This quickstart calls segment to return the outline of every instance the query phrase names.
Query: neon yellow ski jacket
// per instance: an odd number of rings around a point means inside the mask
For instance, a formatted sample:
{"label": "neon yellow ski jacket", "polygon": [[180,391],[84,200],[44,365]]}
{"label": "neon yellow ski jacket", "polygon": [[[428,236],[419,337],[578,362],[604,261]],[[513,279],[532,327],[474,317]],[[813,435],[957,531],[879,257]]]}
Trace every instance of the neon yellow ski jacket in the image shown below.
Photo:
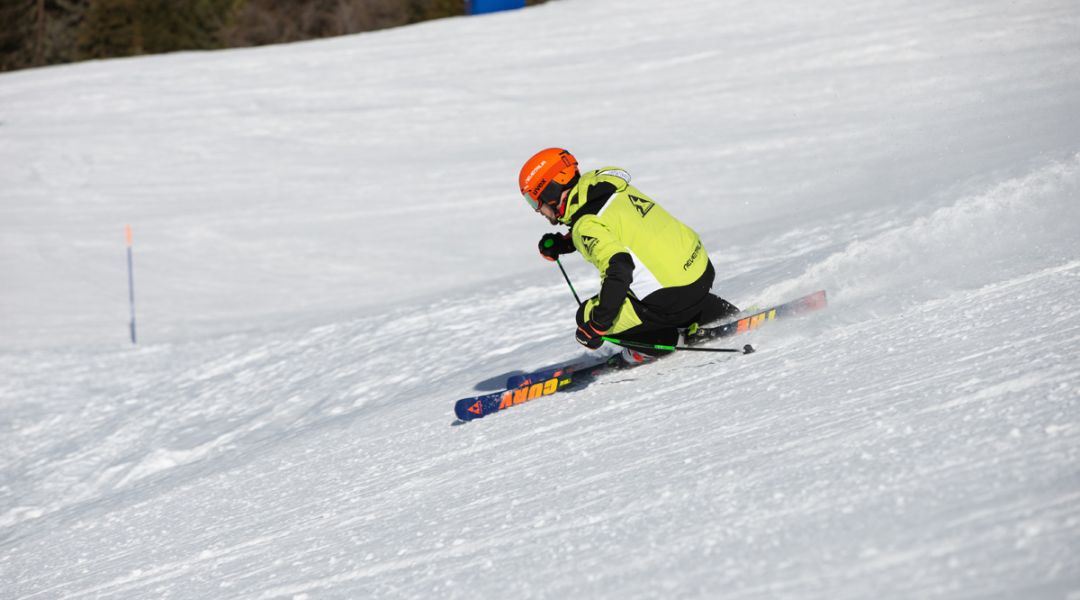
{"label": "neon yellow ski jacket", "polygon": [[572,239],[575,247],[600,273],[603,284],[591,318],[600,325],[614,325],[612,331],[625,330],[628,323],[614,323],[637,318],[624,314],[623,305],[629,292],[639,300],[660,289],[684,286],[694,283],[705,273],[709,259],[697,233],[678,220],[651,199],[629,183],[630,177],[626,171],[615,167],[608,167],[582,174],[567,200],[567,208],[561,220],[571,226]]}

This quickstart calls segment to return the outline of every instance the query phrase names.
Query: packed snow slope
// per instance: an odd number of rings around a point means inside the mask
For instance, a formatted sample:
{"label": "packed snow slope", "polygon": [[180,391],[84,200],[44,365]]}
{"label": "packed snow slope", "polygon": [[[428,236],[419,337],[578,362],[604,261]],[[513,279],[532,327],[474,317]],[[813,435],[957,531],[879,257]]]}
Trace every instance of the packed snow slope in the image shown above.
{"label": "packed snow slope", "polygon": [[[116,60],[0,75],[0,598],[626,598],[1080,598],[1080,10],[1072,0],[1024,2],[681,2],[669,11],[653,0],[562,0],[526,10],[289,46]],[[492,389],[508,374],[584,356],[572,339],[574,302],[558,270],[538,258],[534,243],[549,228],[516,196],[517,169],[531,153],[550,144],[569,147],[587,167],[623,166],[642,189],[700,232],[719,273],[715,291],[739,304],[770,304],[825,287],[831,307],[805,319],[775,323],[736,341],[757,346],[753,356],[682,354],[462,426],[451,426],[453,400]],[[127,343],[127,284],[123,228],[134,226],[140,345]],[[564,261],[581,294],[596,292],[596,276],[579,256]]]}

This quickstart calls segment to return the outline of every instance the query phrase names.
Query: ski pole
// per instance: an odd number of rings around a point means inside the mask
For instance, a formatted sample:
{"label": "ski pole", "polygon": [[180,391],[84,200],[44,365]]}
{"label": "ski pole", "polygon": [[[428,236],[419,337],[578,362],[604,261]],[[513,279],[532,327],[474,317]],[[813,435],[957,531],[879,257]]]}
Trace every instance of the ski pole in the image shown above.
{"label": "ski pole", "polygon": [[563,275],[579,307],[582,303],[575,290],[560,260],[556,257],[555,261]]}
{"label": "ski pole", "polygon": [[740,349],[734,348],[704,348],[681,346],[676,346],[649,344],[620,340],[615,338],[604,336],[602,340],[621,346],[631,348],[650,349],[670,351],[687,351],[710,352],[738,353],[749,354],[756,351],[749,343]]}

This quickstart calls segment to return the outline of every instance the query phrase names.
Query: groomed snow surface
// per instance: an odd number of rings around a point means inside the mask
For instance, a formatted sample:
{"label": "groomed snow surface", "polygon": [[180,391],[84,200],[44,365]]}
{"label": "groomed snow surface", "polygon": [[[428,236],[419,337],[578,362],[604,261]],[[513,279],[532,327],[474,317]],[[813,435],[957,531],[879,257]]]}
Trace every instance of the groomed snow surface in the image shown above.
{"label": "groomed snow surface", "polygon": [[[561,0],[525,10],[301,44],[108,61],[3,74],[0,86],[0,598],[1025,598],[1080,600],[1080,29],[1076,2],[783,2]],[[530,154],[550,144],[571,148],[587,168],[622,165],[640,187],[701,233],[719,274],[714,290],[740,305],[765,305],[827,288],[830,308],[803,319],[775,323],[730,343],[756,345],[753,356],[685,353],[456,427],[452,401],[496,388],[508,374],[585,357],[572,338],[574,301],[558,270],[536,257],[535,242],[550,228],[516,197],[516,171]],[[127,342],[126,223],[133,225],[140,344]],[[576,255],[563,261],[580,294],[596,293],[596,273]]]}

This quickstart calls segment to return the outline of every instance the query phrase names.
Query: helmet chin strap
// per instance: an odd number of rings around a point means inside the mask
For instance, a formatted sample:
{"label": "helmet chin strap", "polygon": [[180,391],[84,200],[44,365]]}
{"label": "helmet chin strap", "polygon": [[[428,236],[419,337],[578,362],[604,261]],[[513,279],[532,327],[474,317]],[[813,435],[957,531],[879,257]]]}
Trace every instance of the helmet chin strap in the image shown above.
{"label": "helmet chin strap", "polygon": [[569,204],[570,195],[569,190],[564,190],[560,197],[560,202],[556,211],[556,215],[554,224],[558,224],[565,214]]}
{"label": "helmet chin strap", "polygon": [[561,220],[565,214],[567,206],[567,202],[563,200],[558,207],[553,209],[553,217],[548,220],[553,225],[557,225],[562,224]]}
{"label": "helmet chin strap", "polygon": [[551,225],[557,225],[562,224],[560,220],[565,214],[568,204],[567,196],[563,196],[558,206],[551,204],[544,204],[543,206],[549,209],[551,216],[550,217],[542,212],[541,213],[548,220]]}

